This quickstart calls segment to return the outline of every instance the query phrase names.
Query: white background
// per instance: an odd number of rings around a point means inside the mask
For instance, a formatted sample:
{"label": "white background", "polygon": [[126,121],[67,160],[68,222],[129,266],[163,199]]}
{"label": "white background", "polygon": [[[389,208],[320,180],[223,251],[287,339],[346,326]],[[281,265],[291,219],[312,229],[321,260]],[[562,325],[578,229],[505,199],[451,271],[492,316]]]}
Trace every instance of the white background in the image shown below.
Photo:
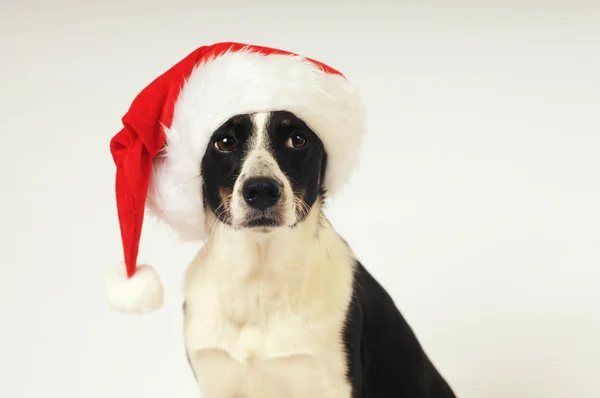
{"label": "white background", "polygon": [[322,1],[282,2],[182,1],[0,1],[0,130],[2,135],[0,221],[0,396],[5,398],[36,397],[86,398],[199,397],[184,355],[181,320],[181,283],[184,271],[197,247],[178,243],[171,232],[149,219],[145,224],[139,259],[157,266],[166,285],[166,304],[160,312],[142,317],[117,314],[108,308],[103,289],[105,271],[119,263],[122,254],[114,197],[114,170],[108,141],[121,127],[120,120],[135,95],[149,82],[200,45],[229,40],[280,47],[316,58],[340,69],[361,89],[369,112],[368,134],[360,167],[346,193],[330,206],[329,216],[366,265],[388,289],[435,363],[461,398],[598,398],[600,394],[600,34],[600,6],[591,2],[505,2],[505,7],[463,2],[445,6],[396,0],[363,2],[361,6]]}

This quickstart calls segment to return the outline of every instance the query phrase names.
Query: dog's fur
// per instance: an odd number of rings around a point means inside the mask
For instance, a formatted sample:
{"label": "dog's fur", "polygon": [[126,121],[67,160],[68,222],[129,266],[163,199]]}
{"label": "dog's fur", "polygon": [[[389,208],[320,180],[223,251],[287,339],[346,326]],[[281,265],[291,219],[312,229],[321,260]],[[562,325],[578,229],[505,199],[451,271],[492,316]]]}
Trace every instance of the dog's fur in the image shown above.
{"label": "dog's fur", "polygon": [[[324,177],[327,172],[327,155],[321,139],[300,119],[287,111],[239,115],[227,121],[213,135],[201,164],[208,239],[186,274],[185,287],[185,340],[188,359],[205,398],[293,398],[297,397],[374,398],[452,398],[454,393],[430,361],[391,298],[355,257],[346,243],[336,232],[323,214]],[[275,205],[262,209],[249,205],[248,188],[257,177],[268,178],[276,192],[271,192]]]}

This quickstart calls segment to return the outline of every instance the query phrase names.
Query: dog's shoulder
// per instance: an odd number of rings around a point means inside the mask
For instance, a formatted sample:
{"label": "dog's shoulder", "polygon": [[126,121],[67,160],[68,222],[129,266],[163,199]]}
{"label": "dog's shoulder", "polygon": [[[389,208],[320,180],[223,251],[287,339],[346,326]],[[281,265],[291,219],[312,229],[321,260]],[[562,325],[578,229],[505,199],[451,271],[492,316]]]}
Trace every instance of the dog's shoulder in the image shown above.
{"label": "dog's shoulder", "polygon": [[374,396],[382,398],[404,396],[428,398],[453,398],[454,395],[444,380],[439,374],[427,356],[412,329],[401,313],[391,296],[369,271],[357,259],[354,273],[353,296],[348,309],[344,336],[348,367],[348,377],[352,384],[355,397],[369,397]]}

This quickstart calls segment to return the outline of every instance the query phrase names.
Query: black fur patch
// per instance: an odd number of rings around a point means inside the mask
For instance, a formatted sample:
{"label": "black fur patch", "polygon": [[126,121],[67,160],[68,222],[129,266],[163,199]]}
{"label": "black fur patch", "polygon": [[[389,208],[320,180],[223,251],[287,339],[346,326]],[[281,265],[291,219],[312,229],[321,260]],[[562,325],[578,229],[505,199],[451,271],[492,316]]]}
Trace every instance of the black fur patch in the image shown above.
{"label": "black fur patch", "polygon": [[348,376],[353,388],[353,398],[396,398],[400,397],[423,398],[455,398],[453,391],[429,359],[412,330],[395,305],[392,299],[383,288],[358,261],[355,274],[353,297],[348,311],[344,334],[348,365]]}
{"label": "black fur patch", "polygon": [[[296,197],[303,201],[303,205],[299,214],[300,221],[308,215],[308,211],[316,201],[323,191],[326,162],[327,156],[322,142],[314,132],[300,119],[290,112],[279,111],[272,113],[268,123],[268,132],[270,148],[281,170],[289,180]],[[286,147],[286,143],[292,136],[298,134],[306,138],[307,143],[302,149],[290,149]]]}
{"label": "black fur patch", "polygon": [[[213,133],[201,163],[201,172],[203,179],[203,196],[205,202],[219,220],[225,223],[229,223],[230,214],[227,201],[224,196],[231,193],[242,168],[244,158],[247,152],[254,129],[250,115],[238,115],[228,120]],[[238,144],[237,150],[229,152],[222,152],[215,147],[215,143],[224,138],[234,139]]]}

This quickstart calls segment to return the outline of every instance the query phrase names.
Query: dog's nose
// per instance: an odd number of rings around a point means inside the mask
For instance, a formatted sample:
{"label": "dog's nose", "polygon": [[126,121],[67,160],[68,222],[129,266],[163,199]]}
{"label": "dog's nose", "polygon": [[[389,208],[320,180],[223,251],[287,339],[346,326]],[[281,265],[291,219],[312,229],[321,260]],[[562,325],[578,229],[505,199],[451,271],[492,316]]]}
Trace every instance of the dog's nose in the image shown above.
{"label": "dog's nose", "polygon": [[252,207],[260,210],[264,210],[275,205],[281,197],[281,185],[276,179],[265,177],[255,177],[249,179],[244,183],[243,190],[243,195],[247,204]]}

